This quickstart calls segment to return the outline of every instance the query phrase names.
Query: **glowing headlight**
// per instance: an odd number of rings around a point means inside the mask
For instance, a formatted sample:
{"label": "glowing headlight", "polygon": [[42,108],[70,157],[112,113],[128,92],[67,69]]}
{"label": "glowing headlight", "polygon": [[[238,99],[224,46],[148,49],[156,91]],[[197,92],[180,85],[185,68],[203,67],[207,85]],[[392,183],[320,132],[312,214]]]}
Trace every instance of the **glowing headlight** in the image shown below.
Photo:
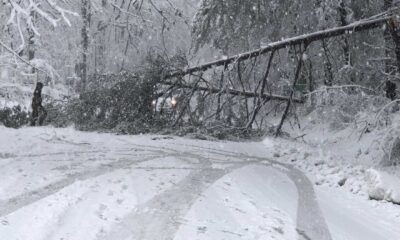
{"label": "glowing headlight", "polygon": [[178,101],[174,98],[171,99],[171,104],[173,107],[176,106],[177,102]]}

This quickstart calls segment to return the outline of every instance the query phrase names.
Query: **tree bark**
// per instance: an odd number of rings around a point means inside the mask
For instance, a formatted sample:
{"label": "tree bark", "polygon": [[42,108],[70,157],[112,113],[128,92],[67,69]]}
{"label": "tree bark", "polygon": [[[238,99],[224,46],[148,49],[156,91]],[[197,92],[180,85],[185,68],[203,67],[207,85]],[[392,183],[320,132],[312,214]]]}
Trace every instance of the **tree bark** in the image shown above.
{"label": "tree bark", "polygon": [[[392,40],[390,32],[390,27],[388,24],[384,31],[385,49],[385,56],[387,59],[385,62],[385,69],[386,73],[393,74],[394,72],[392,61],[390,60],[391,52],[391,46]],[[384,11],[384,12],[389,10],[392,6],[393,2],[393,0],[384,0],[384,5],[382,10]]]}
{"label": "tree bark", "polygon": [[[349,41],[347,36],[343,36],[343,47],[342,45],[345,62],[345,65],[352,66],[350,48]],[[348,25],[347,20],[347,11],[344,0],[341,0],[339,4],[338,10],[340,22],[340,26],[344,26]]]}
{"label": "tree bark", "polygon": [[326,60],[324,62],[324,66],[325,78],[324,82],[326,86],[332,86],[333,84],[334,78],[332,70],[333,69],[332,64],[331,60],[330,62],[329,50],[325,40],[322,40],[322,45],[324,52]]}
{"label": "tree bark", "polygon": [[81,12],[82,16],[82,22],[83,20],[81,32],[82,44],[82,73],[80,77],[81,77],[81,94],[85,92],[87,83],[88,71],[88,56],[89,38],[90,12],[89,14],[90,8],[90,0],[82,0]]}
{"label": "tree bark", "polygon": [[221,74],[221,76],[219,82],[219,89],[221,89],[221,91],[218,95],[217,98],[217,103],[216,120],[218,121],[220,120],[221,106],[221,95],[220,93],[222,93],[223,84],[224,78],[224,74],[226,69],[225,65],[224,68]]}
{"label": "tree bark", "polygon": [[[28,43],[27,47],[28,61],[31,62],[35,57],[35,34],[33,30],[29,27],[27,28],[28,36]],[[34,21],[35,17],[35,15],[33,11],[30,12],[30,16],[33,20],[31,21]],[[35,73],[35,68],[32,68],[31,72],[34,73]]]}
{"label": "tree bark", "polygon": [[394,44],[394,52],[396,57],[396,61],[397,73],[400,73],[400,33],[399,35],[400,27],[400,23],[395,21],[396,20],[389,20],[388,22],[390,34],[392,38],[392,40]]}

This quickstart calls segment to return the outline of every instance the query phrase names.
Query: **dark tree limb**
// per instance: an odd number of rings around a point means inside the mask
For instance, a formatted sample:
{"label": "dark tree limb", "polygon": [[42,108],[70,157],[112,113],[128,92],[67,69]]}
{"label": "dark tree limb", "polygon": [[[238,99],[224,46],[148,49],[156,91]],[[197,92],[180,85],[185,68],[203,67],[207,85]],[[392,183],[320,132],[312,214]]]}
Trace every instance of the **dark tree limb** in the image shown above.
{"label": "dark tree limb", "polygon": [[[221,104],[221,95],[222,94],[218,94],[217,99],[217,111],[216,120],[220,120]],[[224,65],[224,68],[221,74],[220,80],[219,83],[219,87],[221,90],[221,92],[219,93],[222,93],[222,90],[224,78],[224,74],[226,69],[226,65]]]}
{"label": "dark tree limb", "polygon": [[194,85],[194,88],[193,86],[192,90],[187,98],[185,103],[178,116],[176,120],[172,126],[173,127],[175,127],[180,121],[184,115],[186,109],[190,107],[190,102],[195,92],[195,89],[198,84],[199,83],[201,79],[199,78]]}
{"label": "dark tree limb", "polygon": [[303,50],[301,50],[297,66],[293,83],[289,98],[287,101],[287,104],[284,113],[282,117],[279,125],[276,132],[275,137],[278,137],[281,133],[282,127],[287,116],[289,112],[290,107],[293,100],[294,90],[300,76],[301,71],[303,63],[303,56],[307,48],[308,44],[306,43],[305,42]]}
{"label": "dark tree limb", "polygon": [[[238,80],[242,88],[242,91],[245,92],[246,90],[245,86],[243,82],[242,76],[241,61],[239,61],[237,65]],[[246,113],[246,117],[247,121],[249,119],[249,115],[251,114],[249,114],[248,99],[246,98],[244,98],[245,102]]]}
{"label": "dark tree limb", "polygon": [[326,75],[325,80],[324,82],[326,86],[331,86],[333,85],[333,81],[334,79],[332,70],[333,68],[328,51],[328,47],[325,40],[322,40],[322,48],[323,48],[326,60],[324,61],[325,69],[325,73]]}
{"label": "dark tree limb", "polygon": [[205,122],[209,120],[218,114],[220,114],[220,113],[228,102],[234,98],[236,96],[229,96],[231,97],[226,100],[221,104],[221,108],[217,109],[217,111],[204,119]]}
{"label": "dark tree limb", "polygon": [[259,97],[257,98],[257,102],[249,122],[247,123],[246,128],[251,128],[257,116],[263,105],[265,105],[265,102],[263,102],[263,96],[268,78],[270,70],[275,52],[276,51],[272,51],[270,56],[265,74],[262,80],[260,94],[259,92]]}

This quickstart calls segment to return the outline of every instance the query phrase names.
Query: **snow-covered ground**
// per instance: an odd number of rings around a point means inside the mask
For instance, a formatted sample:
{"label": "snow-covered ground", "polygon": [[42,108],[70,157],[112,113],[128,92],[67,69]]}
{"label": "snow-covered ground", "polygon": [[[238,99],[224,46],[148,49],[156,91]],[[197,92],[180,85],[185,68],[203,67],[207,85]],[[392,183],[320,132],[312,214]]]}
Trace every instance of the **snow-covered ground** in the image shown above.
{"label": "snow-covered ground", "polygon": [[341,162],[336,165],[327,160],[326,152],[304,143],[279,139],[268,139],[258,143],[250,142],[244,143],[200,141],[174,137],[158,136],[121,136],[106,134],[79,132],[71,128],[64,129],[46,128],[24,128],[17,130],[0,127],[0,239],[11,240],[98,240],[102,239],[117,240],[156,240],[173,239],[177,240],[198,239],[218,240],[227,239],[311,239],[315,240],[334,239],[385,239],[400,240],[400,206],[385,201],[381,202],[368,200],[368,188],[365,167]]}
{"label": "snow-covered ground", "polygon": [[[22,110],[26,111],[30,111],[30,108],[32,100],[32,94],[35,88],[36,76],[9,76],[6,69],[0,69],[0,110],[6,108],[11,108],[15,106],[19,106]],[[58,82],[54,83],[45,83],[45,86],[43,90],[44,100],[45,102],[49,102],[57,100],[63,100],[65,97],[73,95],[72,91],[65,84]]]}

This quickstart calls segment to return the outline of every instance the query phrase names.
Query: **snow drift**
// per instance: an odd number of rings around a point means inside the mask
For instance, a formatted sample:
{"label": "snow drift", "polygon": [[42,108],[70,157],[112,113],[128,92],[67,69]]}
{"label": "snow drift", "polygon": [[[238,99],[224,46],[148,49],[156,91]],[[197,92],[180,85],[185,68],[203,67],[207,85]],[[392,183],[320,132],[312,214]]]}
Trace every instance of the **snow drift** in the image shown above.
{"label": "snow drift", "polygon": [[366,175],[366,179],[368,186],[368,194],[371,199],[378,200],[385,200],[396,204],[400,204],[400,179],[385,172],[383,172],[373,169],[369,169]]}

